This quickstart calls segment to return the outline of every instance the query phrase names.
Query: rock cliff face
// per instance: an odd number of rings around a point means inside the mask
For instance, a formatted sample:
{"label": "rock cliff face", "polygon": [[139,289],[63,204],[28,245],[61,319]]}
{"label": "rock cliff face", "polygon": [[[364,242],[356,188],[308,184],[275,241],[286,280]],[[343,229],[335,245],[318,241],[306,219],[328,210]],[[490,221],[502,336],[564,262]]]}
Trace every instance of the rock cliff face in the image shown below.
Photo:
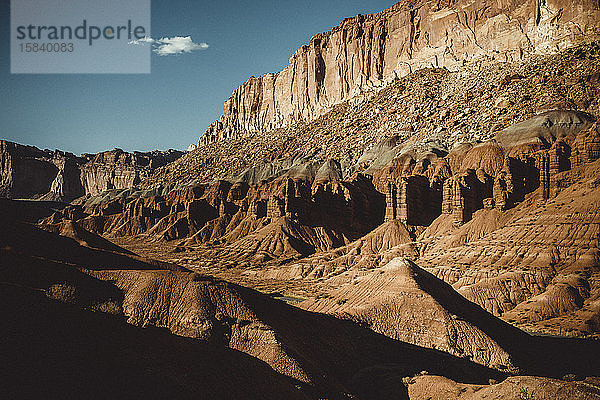
{"label": "rock cliff face", "polygon": [[155,169],[179,158],[184,152],[169,150],[164,152],[158,151],[143,153],[136,152],[130,153],[117,149],[97,154],[84,154],[80,157],[61,151],[41,150],[35,147],[22,145],[2,140],[0,144],[0,196],[12,198],[42,198],[52,200],[71,200],[87,194],[94,195],[106,190],[117,188],[128,188],[140,182],[141,179],[151,174]]}
{"label": "rock cliff face", "polygon": [[42,193],[46,193],[50,191],[54,178],[60,175],[59,167],[52,162],[56,155],[59,157],[62,155],[47,151],[43,151],[31,146],[23,146],[15,143],[4,141],[0,141],[0,194],[4,197],[27,197]]}
{"label": "rock cliff face", "polygon": [[291,56],[289,64],[283,71],[252,78],[240,86],[224,104],[223,113],[219,120],[209,126],[198,143],[205,144],[232,137],[288,126],[296,121],[309,121],[323,114],[332,106],[371,89],[382,87],[397,78],[426,67],[437,67],[455,70],[466,63],[488,59],[503,61],[515,61],[532,54],[553,52],[598,35],[600,31],[600,6],[597,1],[540,0],[466,1],[456,0],[428,1],[411,0],[401,2],[379,13],[348,18],[329,32],[316,35]]}
{"label": "rock cliff face", "polygon": [[[600,338],[600,41],[513,63],[472,64],[455,72],[447,71],[479,58],[518,60],[530,53],[552,51],[597,32],[599,2],[513,1],[406,1],[381,13],[353,18],[299,50],[284,72],[250,80],[226,105],[227,112],[201,146],[172,163],[176,153],[128,153],[118,150],[80,157],[0,141],[0,196],[69,199],[87,194],[68,205],[53,202],[0,200],[0,288],[0,311],[15,360],[62,360],[83,337],[91,340],[76,353],[75,370],[92,358],[102,371],[91,370],[91,382],[114,380],[114,363],[123,362],[129,375],[116,370],[133,393],[213,395],[197,389],[226,387],[219,397],[310,398],[530,398],[592,398],[599,393],[599,378],[565,382],[598,373],[600,342],[530,335],[518,330]],[[432,66],[396,80],[363,101],[345,101],[311,122],[267,132],[271,128],[315,117],[332,105],[426,65]],[[109,324],[111,318],[124,318],[147,331]],[[12,373],[56,381],[29,369]],[[525,373],[536,377],[512,377],[494,385],[508,374]],[[190,374],[177,367],[182,361],[193,367]],[[31,331],[49,340],[31,340]],[[182,338],[167,337],[165,328]],[[27,224],[19,220],[27,209]]]}
{"label": "rock cliff face", "polygon": [[[95,233],[116,237],[143,234],[165,241],[178,240],[178,251],[201,249],[209,254],[214,246],[218,247],[218,258],[254,263],[293,261],[313,254],[318,258],[302,264],[303,274],[327,274],[357,255],[365,256],[363,262],[371,264],[369,251],[364,245],[350,242],[361,237],[363,242],[382,242],[381,233],[371,232],[376,238],[367,240],[365,235],[384,221],[387,230],[396,232],[395,246],[415,240],[424,230],[435,231],[439,221],[449,221],[448,230],[457,229],[472,222],[478,212],[485,211],[493,215],[512,210],[527,198],[542,202],[553,197],[570,185],[560,174],[576,165],[586,166],[598,158],[599,131],[593,116],[582,112],[554,110],[544,113],[503,130],[492,140],[482,143],[463,143],[447,153],[429,145],[406,147],[397,150],[397,155],[371,175],[359,173],[343,180],[338,163],[332,160],[322,163],[300,163],[281,170],[274,167],[258,171],[248,171],[229,181],[223,180],[174,190],[135,192],[128,190],[112,190],[78,205],[71,205],[46,220],[46,224],[55,224],[65,220],[73,220]],[[411,256],[415,249],[404,248],[394,252],[395,256]],[[318,252],[324,252],[330,260],[323,264]],[[530,127],[522,132],[517,128],[523,125]],[[382,153],[378,158],[388,158],[387,152]]]}
{"label": "rock cliff face", "polygon": [[162,152],[158,151],[143,153],[136,152],[130,153],[125,152],[119,149],[100,153],[95,155],[86,155],[90,160],[81,167],[81,180],[85,193],[93,195],[98,194],[106,190],[113,189],[129,188],[139,183],[141,179],[151,174],[153,170],[179,158],[184,152],[172,150]]}

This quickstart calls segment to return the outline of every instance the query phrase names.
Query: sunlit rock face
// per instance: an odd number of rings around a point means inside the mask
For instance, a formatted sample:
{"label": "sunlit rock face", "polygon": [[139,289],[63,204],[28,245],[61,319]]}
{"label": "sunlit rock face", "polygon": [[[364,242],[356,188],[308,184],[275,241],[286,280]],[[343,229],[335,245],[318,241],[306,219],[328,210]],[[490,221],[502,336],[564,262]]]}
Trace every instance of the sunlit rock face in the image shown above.
{"label": "sunlit rock face", "polygon": [[466,1],[445,0],[441,1],[403,1],[377,14],[361,15],[346,19],[331,31],[316,35],[292,55],[288,66],[279,72],[251,78],[236,89],[224,105],[221,118],[209,126],[198,143],[205,144],[236,136],[288,126],[295,121],[309,121],[325,113],[330,107],[367,91],[382,87],[393,80],[425,67],[442,67],[454,71],[469,62],[483,62],[487,60],[516,61],[533,54],[554,52],[600,34],[600,7],[597,1],[535,0],[518,1],[506,0],[493,2],[484,0]]}
{"label": "sunlit rock face", "polygon": [[44,150],[7,141],[0,141],[0,196],[11,198],[33,198],[47,200],[69,201],[85,195],[95,195],[110,189],[122,189],[131,187],[140,182],[142,178],[148,176],[157,168],[180,157],[184,152],[172,150],[141,153],[137,152],[129,153],[119,149],[93,154],[84,154],[80,156],[58,150]]}

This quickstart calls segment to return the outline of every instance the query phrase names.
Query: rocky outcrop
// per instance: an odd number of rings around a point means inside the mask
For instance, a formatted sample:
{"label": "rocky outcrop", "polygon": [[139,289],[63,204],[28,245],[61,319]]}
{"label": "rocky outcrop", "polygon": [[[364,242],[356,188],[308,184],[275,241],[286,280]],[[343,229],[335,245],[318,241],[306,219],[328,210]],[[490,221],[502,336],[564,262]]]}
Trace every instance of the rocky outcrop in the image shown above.
{"label": "rocky outcrop", "polygon": [[[577,127],[562,135],[549,137],[549,144],[534,139],[533,145],[516,134],[514,146],[503,146],[494,141],[458,145],[448,154],[427,145],[418,144],[384,150],[397,155],[371,176],[360,174],[342,180],[340,164],[332,160],[322,163],[294,163],[260,167],[261,171],[247,172],[230,181],[221,181],[174,190],[110,190],[77,206],[69,206],[44,222],[55,231],[63,230],[58,224],[70,219],[89,231],[115,237],[146,234],[149,240],[177,241],[171,247],[178,256],[197,266],[199,254],[202,265],[221,266],[240,265],[242,273],[231,272],[232,276],[248,276],[242,266],[270,266],[251,270],[252,275],[269,279],[317,282],[321,285],[337,287],[354,280],[349,272],[376,269],[397,256],[415,259],[438,277],[451,284],[465,297],[490,312],[520,326],[537,329],[551,320],[572,321],[572,331],[581,334],[597,334],[599,313],[591,294],[596,271],[597,212],[593,201],[597,196],[597,179],[581,185],[580,180],[591,179],[597,161],[598,127],[593,124],[587,128]],[[567,188],[585,187],[579,200],[570,204],[572,215],[566,216],[556,204],[564,204]],[[386,315],[383,311],[372,319],[374,326],[385,323]],[[560,115],[568,119],[572,111],[560,111]],[[521,134],[530,138],[531,132],[525,129]],[[391,327],[385,334],[396,335]]]}
{"label": "rocky outcrop", "polygon": [[32,146],[25,146],[6,141],[0,141],[0,178],[1,176],[0,194],[4,197],[10,197],[17,198],[30,197],[47,193],[51,190],[54,179],[59,175],[64,176],[53,162],[54,158],[67,157],[71,156],[55,152],[40,150]]}
{"label": "rocky outcrop", "polygon": [[471,219],[471,217],[476,208],[477,192],[477,181],[474,173],[472,170],[465,174],[453,176],[444,182],[442,210],[446,214],[452,214],[455,225],[461,225]]}
{"label": "rocky outcrop", "polygon": [[173,150],[142,153],[138,152],[128,153],[118,149],[97,154],[84,154],[80,157],[61,151],[40,150],[32,146],[26,146],[6,141],[0,141],[0,196],[11,198],[42,198],[48,200],[71,200],[84,195],[94,195],[106,190],[116,188],[129,188],[140,182],[142,178],[149,176],[155,169],[175,160],[181,156],[183,152]]}
{"label": "rocky outcrop", "polygon": [[592,116],[581,112],[563,110],[544,113],[505,129],[496,136],[496,140],[474,145],[467,143],[456,146],[445,159],[417,157],[402,153],[374,175],[374,182],[380,187],[387,178],[387,186],[380,190],[386,192],[386,206],[385,221],[397,219],[407,225],[427,226],[441,214],[451,215],[455,226],[459,226],[471,220],[474,212],[483,208],[504,210],[522,202],[526,195],[540,187],[541,198],[545,200],[556,195],[560,189],[553,177],[579,163],[594,161],[598,156],[598,132]]}
{"label": "rocky outcrop", "polygon": [[555,196],[560,190],[561,183],[556,181],[556,176],[560,173],[583,165],[594,161],[600,158],[600,134],[597,122],[592,126],[587,124],[576,131],[582,131],[581,134],[568,136],[553,143],[549,149],[544,149],[540,150],[534,154],[535,160],[535,166],[539,171],[539,186],[541,189],[541,199],[544,200]]}
{"label": "rocky outcrop", "polygon": [[[530,54],[553,52],[600,34],[600,7],[596,1],[537,0],[497,2],[481,1],[433,1],[417,0],[399,3],[379,13],[345,19],[339,26],[328,32],[316,35],[292,55],[288,65],[283,71],[251,78],[234,91],[231,97],[225,102],[221,118],[209,126],[198,143],[205,144],[242,135],[288,126],[297,121],[309,121],[323,114],[332,106],[374,88],[379,88],[396,79],[424,67],[437,67],[455,70],[467,63],[487,58],[502,61],[516,61]],[[506,81],[506,85],[520,78],[516,76]]]}
{"label": "rocky outcrop", "polygon": [[366,176],[358,174],[346,180],[340,180],[339,164],[327,162],[319,166],[310,164],[294,166],[277,178],[252,184],[241,181],[234,183],[223,181],[162,192],[133,193],[129,190],[111,190],[77,205],[72,205],[46,219],[43,223],[53,225],[74,217],[85,228],[93,232],[120,237],[144,233],[164,240],[187,239],[181,243],[181,249],[207,243],[220,243],[229,245],[234,257],[258,258],[298,257],[341,246],[371,230],[383,221],[384,199]]}
{"label": "rocky outcrop", "polygon": [[[440,146],[429,143],[400,144],[390,149],[383,145],[384,151],[378,156],[373,152],[371,159],[388,158],[391,151],[397,155],[372,175],[358,174],[343,180],[341,167],[338,161],[268,164],[245,172],[232,179],[174,190],[138,192],[113,189],[90,198],[79,206],[67,207],[44,222],[54,224],[74,216],[86,229],[100,234],[126,236],[145,233],[163,240],[181,240],[179,250],[218,244],[224,248],[219,257],[259,261],[302,258],[320,251],[329,251],[346,245],[373,229],[382,222],[398,221],[415,238],[440,215],[448,215],[455,228],[469,222],[477,211],[484,209],[501,211],[513,208],[539,187],[543,198],[556,195],[560,184],[549,178],[571,167],[576,159],[589,160],[594,157],[597,143],[595,125],[582,133],[576,134],[590,124],[579,124],[556,136],[547,136],[553,143],[544,144],[537,140],[553,114],[565,120],[594,120],[589,114],[570,111],[555,111],[542,118],[535,117],[517,125],[538,127],[534,136],[530,130],[509,129],[517,146],[503,146],[493,140],[482,143],[458,145],[448,155]],[[99,156],[83,168],[100,166],[95,171],[103,171],[101,160],[110,165],[127,165],[138,161],[130,155],[119,153]],[[535,146],[524,143],[534,137]],[[503,141],[504,130],[498,136]]]}
{"label": "rocky outcrop", "polygon": [[577,136],[571,148],[570,161],[571,166],[576,167],[585,164],[585,163],[594,161],[600,157],[600,124],[595,124],[582,135]]}
{"label": "rocky outcrop", "polygon": [[[448,286],[408,260],[396,258],[385,265],[365,273],[355,275],[350,283],[341,284],[338,289],[333,290],[327,298],[304,302],[300,305],[308,310],[349,316],[376,331],[394,339],[440,350],[463,357],[468,357],[476,362],[502,369],[516,371],[516,366],[512,364],[510,351],[495,339],[495,335],[511,337],[516,341],[524,339],[523,333],[498,320],[493,319],[479,308],[467,302]],[[421,312],[422,308],[426,308],[430,311],[425,314]],[[465,314],[455,315],[459,309]]]}
{"label": "rocky outcrop", "polygon": [[[147,188],[160,184],[187,184],[241,176],[248,182],[256,183],[299,162],[322,163],[333,159],[339,162],[344,178],[356,172],[374,174],[393,159],[420,142],[433,151],[441,150],[446,153],[465,142],[475,143],[490,140],[503,128],[555,109],[580,110],[593,115],[600,115],[600,91],[598,66],[600,58],[600,43],[592,43],[566,49],[556,54],[540,55],[518,62],[469,65],[455,72],[440,68],[425,68],[399,79],[371,96],[347,101],[333,107],[325,114],[307,123],[294,124],[288,127],[203,145],[166,167],[160,169],[142,184]],[[566,120],[538,117],[540,123],[563,124]],[[515,152],[540,144],[521,145]]]}
{"label": "rocky outcrop", "polygon": [[415,225],[426,226],[430,224],[433,219],[439,215],[440,197],[440,193],[430,186],[427,178],[421,175],[415,175],[407,177],[402,177],[398,183],[389,182],[386,195],[386,208],[385,221],[397,219],[406,225]]}
{"label": "rocky outcrop", "polygon": [[[537,191],[526,196],[524,201],[505,211],[498,210],[476,210],[472,220],[457,229],[448,229],[450,222],[441,217],[435,221],[420,238],[424,244],[418,262],[455,287],[462,295],[508,321],[528,330],[558,334],[581,335],[597,334],[596,319],[599,313],[595,291],[600,262],[598,256],[598,186],[597,172],[600,165],[597,161],[549,175],[552,186],[541,186]],[[544,201],[543,194],[551,196]]]}
{"label": "rocky outcrop", "polygon": [[100,153],[95,155],[91,155],[83,154],[90,160],[81,167],[81,181],[84,188],[85,194],[95,195],[110,189],[120,189],[132,187],[141,182],[142,179],[148,176],[157,168],[167,164],[179,158],[184,152],[172,150],[162,152],[158,151],[143,153],[138,152],[128,153],[118,149],[114,150]]}

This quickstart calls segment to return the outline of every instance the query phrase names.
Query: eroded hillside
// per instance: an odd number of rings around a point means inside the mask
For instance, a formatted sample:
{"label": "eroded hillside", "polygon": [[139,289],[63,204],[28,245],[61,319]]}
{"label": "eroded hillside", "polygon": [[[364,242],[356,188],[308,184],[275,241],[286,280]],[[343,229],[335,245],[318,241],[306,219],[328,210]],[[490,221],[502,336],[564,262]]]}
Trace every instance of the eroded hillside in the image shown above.
{"label": "eroded hillside", "polygon": [[[353,17],[299,49],[283,72],[249,80],[226,102],[222,118],[210,127],[195,150],[185,153],[127,153],[117,150],[82,157],[0,142],[0,194],[43,201],[0,201],[0,281],[7,355],[14,366],[6,394],[40,375],[54,392],[82,396],[117,374],[116,385],[132,382],[128,390],[105,393],[119,397],[142,393],[209,398],[465,398],[599,398],[600,274],[600,50],[597,3],[552,1],[513,2],[407,1],[375,15]],[[83,382],[70,386],[61,369]],[[30,337],[39,328],[42,340]]]}

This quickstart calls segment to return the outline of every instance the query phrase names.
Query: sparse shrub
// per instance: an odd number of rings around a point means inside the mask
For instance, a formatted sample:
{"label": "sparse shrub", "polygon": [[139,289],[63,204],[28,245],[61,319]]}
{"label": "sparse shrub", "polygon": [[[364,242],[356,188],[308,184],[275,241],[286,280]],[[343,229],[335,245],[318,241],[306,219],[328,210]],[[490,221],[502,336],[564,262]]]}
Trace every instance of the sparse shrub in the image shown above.
{"label": "sparse shrub", "polygon": [[575,374],[567,374],[560,378],[564,381],[571,382],[577,380],[577,378]]}
{"label": "sparse shrub", "polygon": [[100,312],[114,315],[118,315],[122,314],[122,309],[121,305],[115,300],[111,299],[109,300],[101,303],[97,305],[96,309]]}
{"label": "sparse shrub", "polygon": [[402,382],[405,387],[408,387],[409,385],[414,383],[414,379],[411,377],[406,376],[408,377],[402,377]]}
{"label": "sparse shrub", "polygon": [[69,303],[73,304],[77,302],[78,297],[78,293],[77,289],[74,285],[67,283],[59,283],[51,285],[46,291],[46,294],[49,298],[60,301],[65,303]]}

